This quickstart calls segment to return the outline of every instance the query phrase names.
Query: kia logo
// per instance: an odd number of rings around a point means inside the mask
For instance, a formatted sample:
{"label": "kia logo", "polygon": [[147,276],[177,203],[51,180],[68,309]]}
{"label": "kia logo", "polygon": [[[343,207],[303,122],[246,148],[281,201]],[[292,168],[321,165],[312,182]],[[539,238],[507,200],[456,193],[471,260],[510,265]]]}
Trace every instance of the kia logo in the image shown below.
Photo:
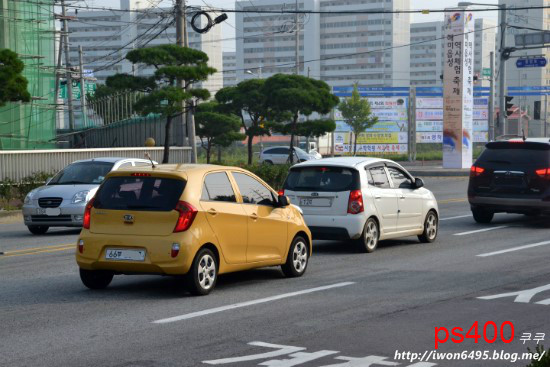
{"label": "kia logo", "polygon": [[134,219],[133,215],[127,214],[125,216],[124,214],[124,218],[123,216],[125,222],[130,222],[131,224],[134,220]]}
{"label": "kia logo", "polygon": [[314,197],[318,197],[319,195],[319,193],[314,192],[310,194],[312,195],[310,196]]}

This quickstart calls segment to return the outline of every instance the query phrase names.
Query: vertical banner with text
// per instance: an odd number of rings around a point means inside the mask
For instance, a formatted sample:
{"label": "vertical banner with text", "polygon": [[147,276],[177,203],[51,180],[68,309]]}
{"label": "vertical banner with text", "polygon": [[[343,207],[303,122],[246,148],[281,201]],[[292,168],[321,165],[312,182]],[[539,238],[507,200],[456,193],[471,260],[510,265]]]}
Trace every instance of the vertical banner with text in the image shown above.
{"label": "vertical banner with text", "polygon": [[474,87],[473,72],[473,61],[475,36],[473,14],[463,8],[446,10],[445,17],[445,56],[443,98],[443,168],[469,168],[472,164],[473,142],[473,91]]}

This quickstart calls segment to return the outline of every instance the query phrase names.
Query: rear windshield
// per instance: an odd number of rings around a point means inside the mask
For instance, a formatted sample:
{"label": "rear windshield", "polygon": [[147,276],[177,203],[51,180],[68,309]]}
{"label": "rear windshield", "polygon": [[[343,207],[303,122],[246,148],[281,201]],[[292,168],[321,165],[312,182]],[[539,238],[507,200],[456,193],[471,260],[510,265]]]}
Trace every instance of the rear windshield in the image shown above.
{"label": "rear windshield", "polygon": [[52,178],[48,185],[62,185],[85,184],[100,184],[104,178],[111,170],[113,166],[113,163],[88,161],[89,162],[82,162],[70,164]]}
{"label": "rear windshield", "polygon": [[491,164],[491,163],[508,165],[509,164],[527,164],[544,165],[548,164],[550,153],[549,146],[546,144],[534,143],[519,143],[498,142],[494,143],[490,143],[478,159],[477,162]]}
{"label": "rear windshield", "polygon": [[354,190],[358,189],[360,185],[359,180],[359,175],[358,171],[350,168],[323,166],[316,166],[314,167],[300,167],[291,169],[284,185],[284,189],[295,191],[337,192]]}
{"label": "rear windshield", "polygon": [[170,211],[174,209],[185,187],[185,181],[176,179],[148,177],[113,177],[106,180],[97,192],[94,202],[94,207],[99,209],[118,210]]}

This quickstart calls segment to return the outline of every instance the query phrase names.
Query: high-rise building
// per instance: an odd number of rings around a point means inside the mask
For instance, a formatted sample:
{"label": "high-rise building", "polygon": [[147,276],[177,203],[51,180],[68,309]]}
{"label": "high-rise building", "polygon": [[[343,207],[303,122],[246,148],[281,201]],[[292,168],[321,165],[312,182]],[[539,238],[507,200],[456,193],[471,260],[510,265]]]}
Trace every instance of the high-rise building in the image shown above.
{"label": "high-rise building", "polygon": [[12,0],[0,0],[0,49],[5,48],[16,52],[25,65],[23,75],[28,81],[27,89],[33,99],[28,103],[8,103],[0,109],[0,150],[7,149],[41,149],[54,147],[55,132],[54,79],[55,72],[54,65],[54,39],[55,33],[53,1],[47,2],[31,2]]}
{"label": "high-rise building", "polygon": [[[409,86],[409,47],[400,47],[409,43],[410,16],[406,14],[338,14],[337,11],[390,10],[410,9],[410,0],[302,0],[298,2],[298,10],[317,11],[321,14],[308,14],[299,16],[298,60],[299,74],[323,80],[332,86],[348,86],[356,82],[363,86]],[[252,3],[248,1],[236,1],[236,9],[248,11],[236,14],[237,29],[236,58],[237,81],[256,76],[246,73],[247,68],[261,69],[263,78],[278,73],[295,73],[296,57],[296,23],[294,14],[254,13],[258,10],[295,10],[295,2],[287,0],[257,0]]]}
{"label": "high-rise building", "polygon": [[223,87],[233,86],[237,84],[236,71],[236,52],[227,52],[223,51]]}
{"label": "high-rise building", "polygon": [[[444,52],[444,21],[436,21],[434,22],[411,23],[411,41],[410,72],[411,86],[442,86],[442,80],[440,76],[443,74]],[[474,71],[474,73],[478,78],[476,85],[481,86],[489,86],[489,80],[483,77],[483,69],[490,69],[490,52],[495,52],[496,33],[497,23],[492,20],[483,18],[475,19]]]}
{"label": "high-rise building", "polygon": [[[137,0],[120,0],[120,8],[124,10],[140,10],[123,12],[99,11],[78,11],[77,20],[70,22],[70,60],[72,66],[78,66],[78,45],[82,46],[84,69],[92,71],[95,78],[101,83],[109,76],[119,73],[125,73],[146,76],[154,74],[154,68],[135,66],[123,57],[131,50],[142,47],[176,43],[176,30],[173,20],[173,8],[165,8],[151,7],[151,3]],[[222,64],[221,25],[212,27],[209,32],[201,34],[194,32],[189,24],[187,24],[189,47],[205,52],[209,58],[209,66],[216,68],[218,72],[210,77],[208,81],[202,83],[203,87],[208,89],[213,96],[222,86]],[[199,17],[200,22],[204,17]]]}

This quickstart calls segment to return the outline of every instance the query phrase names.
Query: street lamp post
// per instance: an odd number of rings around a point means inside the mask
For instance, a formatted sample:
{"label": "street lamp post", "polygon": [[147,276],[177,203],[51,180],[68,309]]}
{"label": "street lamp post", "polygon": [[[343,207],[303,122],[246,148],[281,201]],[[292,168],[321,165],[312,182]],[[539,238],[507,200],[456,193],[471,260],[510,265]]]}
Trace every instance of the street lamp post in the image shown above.
{"label": "street lamp post", "polygon": [[500,56],[499,75],[499,124],[502,128],[503,134],[506,134],[506,124],[507,120],[505,95],[506,73],[506,60],[504,57],[504,51],[506,47],[506,22],[507,18],[506,13],[507,8],[505,4],[492,4],[468,2],[459,2],[457,6],[464,6],[464,7],[473,5],[486,6],[493,6],[500,9],[499,15],[500,31],[500,45],[499,52]]}

